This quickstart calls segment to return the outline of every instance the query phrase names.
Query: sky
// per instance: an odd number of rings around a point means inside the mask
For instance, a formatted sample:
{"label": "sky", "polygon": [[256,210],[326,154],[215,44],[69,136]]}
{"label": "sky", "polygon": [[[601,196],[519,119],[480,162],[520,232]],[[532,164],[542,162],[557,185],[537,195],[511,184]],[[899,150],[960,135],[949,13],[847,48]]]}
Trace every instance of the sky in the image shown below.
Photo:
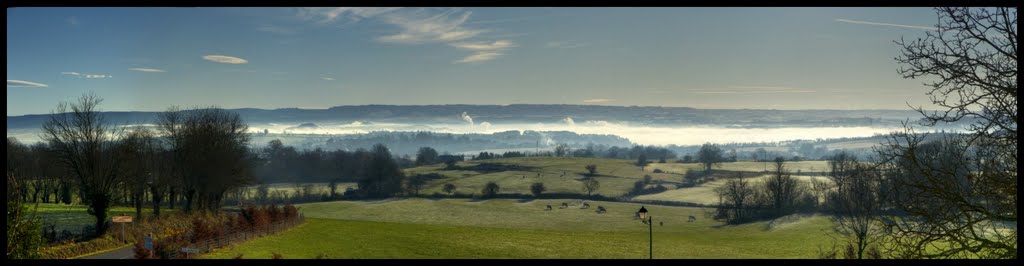
{"label": "sky", "polygon": [[443,104],[581,104],[746,109],[901,109],[929,104],[923,80],[902,79],[894,58],[901,53],[894,40],[920,38],[938,21],[931,8],[684,8],[335,8],[7,8],[7,116],[50,113],[62,101],[70,101],[91,90],[103,98],[102,111],[160,111],[172,106],[217,106],[227,108],[325,108],[342,105],[389,104],[412,105]]}

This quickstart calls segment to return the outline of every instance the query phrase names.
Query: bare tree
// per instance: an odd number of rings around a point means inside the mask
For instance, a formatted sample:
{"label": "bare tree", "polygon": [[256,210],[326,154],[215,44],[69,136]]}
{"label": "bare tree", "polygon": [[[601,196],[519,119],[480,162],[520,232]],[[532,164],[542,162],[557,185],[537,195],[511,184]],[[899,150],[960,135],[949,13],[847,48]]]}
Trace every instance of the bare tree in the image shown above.
{"label": "bare tree", "polygon": [[727,181],[723,186],[714,189],[720,200],[720,208],[732,209],[732,213],[731,217],[726,217],[726,220],[731,223],[741,222],[747,219],[748,214],[745,212],[745,208],[749,208],[748,204],[752,201],[755,193],[754,186],[748,181],[743,179],[741,174],[739,177]]}
{"label": "bare tree", "polygon": [[704,165],[705,171],[705,175],[710,174],[712,166],[719,166],[724,160],[723,156],[723,152],[719,146],[712,144],[704,144],[698,152],[697,156],[697,160]]}
{"label": "bare tree", "polygon": [[596,178],[592,176],[588,176],[582,181],[583,189],[588,193],[588,197],[592,195],[592,193],[600,189],[600,182],[596,180]]}
{"label": "bare tree", "polygon": [[62,163],[77,180],[85,203],[89,206],[88,213],[94,216],[97,236],[102,235],[107,229],[107,213],[112,203],[114,189],[121,180],[122,154],[115,150],[120,141],[123,130],[109,125],[97,107],[103,100],[93,93],[88,93],[81,96],[76,103],[61,102],[42,127],[42,138],[49,143]]}
{"label": "bare tree", "polygon": [[924,126],[932,126],[942,122],[970,121],[969,134],[947,135],[938,140],[926,141],[926,136],[909,129],[891,135],[888,142],[878,148],[885,180],[885,203],[901,215],[882,221],[887,231],[885,249],[891,256],[915,258],[1017,258],[1016,229],[1005,229],[1003,224],[1015,224],[1017,220],[1017,67],[1017,8],[957,8],[936,8],[939,22],[926,37],[909,42],[902,40],[896,42],[904,51],[896,60],[904,66],[898,71],[906,78],[928,78],[929,96],[940,110],[929,112],[920,107],[914,108],[924,116]]}
{"label": "bare tree", "polygon": [[455,185],[450,183],[445,183],[442,190],[450,195],[451,195],[456,191],[456,187]]}
{"label": "bare tree", "polygon": [[587,172],[588,176],[593,176],[597,174],[597,166],[593,164],[589,164],[591,165],[586,165],[585,168]]}
{"label": "bare tree", "polygon": [[[129,187],[133,203],[136,210],[136,216],[141,217],[145,193],[147,186],[152,187],[154,183],[154,179],[159,173],[157,170],[159,148],[158,147],[159,143],[154,134],[147,128],[140,126],[135,126],[126,135],[122,146],[122,150],[125,154],[125,183]],[[154,211],[156,212],[157,205]]]}
{"label": "bare tree", "polygon": [[767,180],[763,184],[765,195],[769,201],[770,207],[773,211],[775,216],[781,216],[790,212],[796,204],[797,200],[804,196],[804,187],[797,179],[793,178],[785,167],[785,160],[781,157],[777,157],[774,164],[775,168]]}
{"label": "bare tree", "polygon": [[[173,154],[176,174],[180,178],[186,202],[186,211],[190,211],[194,208],[217,212],[227,191],[246,184],[250,178],[247,160],[247,145],[249,140],[248,127],[239,115],[217,108],[200,108],[183,111],[173,107],[161,115],[159,124]],[[192,206],[197,202],[199,206]]]}
{"label": "bare tree", "polygon": [[831,169],[829,177],[835,186],[835,191],[829,194],[829,201],[835,213],[832,217],[841,233],[854,236],[855,258],[860,259],[864,258],[865,252],[878,238],[879,228],[877,221],[881,208],[881,204],[879,195],[881,177],[873,166],[865,163],[861,163],[853,156],[843,152],[830,157],[829,164]]}
{"label": "bare tree", "polygon": [[530,189],[535,198],[540,196],[546,189],[543,183],[539,182],[538,182],[531,184]]}

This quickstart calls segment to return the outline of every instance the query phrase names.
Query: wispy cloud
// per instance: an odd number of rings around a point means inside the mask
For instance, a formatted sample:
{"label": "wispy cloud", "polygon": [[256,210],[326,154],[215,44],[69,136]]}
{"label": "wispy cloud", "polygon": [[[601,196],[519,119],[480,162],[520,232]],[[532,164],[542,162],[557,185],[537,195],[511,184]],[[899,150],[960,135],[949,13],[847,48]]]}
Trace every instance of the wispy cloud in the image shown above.
{"label": "wispy cloud", "polygon": [[481,62],[496,59],[503,55],[502,51],[515,45],[509,41],[505,40],[501,40],[489,43],[485,42],[474,42],[454,43],[449,45],[457,48],[465,50],[475,51],[476,53],[463,58],[452,63],[468,63]]}
{"label": "wispy cloud", "polygon": [[248,63],[248,61],[244,59],[236,57],[231,56],[217,55],[206,55],[202,58],[209,61],[220,63],[231,64],[244,64]]}
{"label": "wispy cloud", "polygon": [[468,50],[479,51],[500,50],[516,46],[509,41],[505,40],[501,40],[490,43],[483,42],[467,43],[455,43],[451,44],[451,46],[462,49]]}
{"label": "wispy cloud", "polygon": [[585,47],[591,45],[588,43],[577,42],[569,41],[558,41],[554,42],[548,42],[545,47],[552,48],[561,48],[565,49],[576,48]]}
{"label": "wispy cloud", "polygon": [[316,20],[320,23],[327,23],[335,21],[340,17],[347,14],[351,21],[358,21],[362,19],[373,17],[400,9],[399,7],[312,7],[310,8],[303,8],[299,9],[299,16],[309,20]]}
{"label": "wispy cloud", "polygon": [[596,99],[588,99],[582,101],[585,103],[605,103],[610,102],[615,100],[613,99],[598,98]]}
{"label": "wispy cloud", "polygon": [[428,14],[424,12],[405,12],[400,15],[393,13],[382,17],[384,22],[397,26],[402,30],[399,33],[380,37],[376,40],[383,42],[412,44],[423,43],[449,42],[462,40],[474,37],[488,30],[467,28],[462,26],[469,18],[473,12],[467,11],[457,15],[458,11],[450,10],[439,14]]}
{"label": "wispy cloud", "polygon": [[486,61],[495,59],[503,55],[502,53],[492,52],[478,52],[478,53],[471,55],[459,60],[452,62],[455,63],[473,63]]}
{"label": "wispy cloud", "polygon": [[77,72],[61,72],[62,75],[68,75],[73,76],[79,78],[86,78],[90,79],[105,78],[112,78],[112,75],[102,74],[85,74]]}
{"label": "wispy cloud", "polygon": [[475,21],[467,23],[468,24],[491,24],[500,23],[515,22],[526,21],[537,18],[545,17],[551,15],[539,15],[535,16],[530,16],[514,18],[499,19],[489,20],[485,20]]}
{"label": "wispy cloud", "polygon": [[457,9],[450,9],[440,12],[429,9],[368,8],[307,8],[301,10],[300,15],[308,20],[313,20],[322,23],[332,22],[348,16],[352,22],[370,18],[388,25],[396,27],[398,31],[394,33],[378,36],[374,39],[378,42],[409,45],[420,44],[444,43],[459,49],[476,52],[452,63],[482,62],[497,58],[504,54],[500,51],[514,46],[510,41],[500,40],[485,42],[471,40],[492,30],[471,27],[467,26],[472,13],[471,11],[461,11]]}
{"label": "wispy cloud", "polygon": [[166,72],[165,70],[150,68],[130,68],[129,70],[135,71],[146,72],[161,73]]}
{"label": "wispy cloud", "polygon": [[33,82],[20,80],[7,80],[7,87],[48,87],[48,85],[40,83]]}
{"label": "wispy cloud", "polygon": [[328,81],[333,81],[336,79],[332,77],[321,77],[321,79]]}
{"label": "wispy cloud", "polygon": [[933,27],[923,26],[909,25],[899,24],[885,23],[877,22],[863,21],[843,19],[835,19],[835,21],[840,22],[855,24],[883,26],[897,27],[917,29],[921,29],[925,30],[936,31],[937,29]]}

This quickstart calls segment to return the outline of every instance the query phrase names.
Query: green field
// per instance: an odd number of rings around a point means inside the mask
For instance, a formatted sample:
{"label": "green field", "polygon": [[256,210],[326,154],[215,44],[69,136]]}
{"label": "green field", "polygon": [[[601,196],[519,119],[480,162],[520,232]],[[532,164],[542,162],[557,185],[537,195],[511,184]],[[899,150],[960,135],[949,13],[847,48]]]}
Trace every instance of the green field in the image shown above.
{"label": "green field", "polygon": [[[666,201],[685,202],[705,204],[718,204],[718,199],[717,194],[713,190],[723,185],[732,178],[720,178],[693,187],[685,188],[673,189],[660,193],[643,195],[632,198],[638,200],[649,200]],[[793,176],[794,178],[803,181],[808,182],[813,179],[823,180],[829,180],[821,176]],[[746,178],[745,179],[755,184],[765,181],[769,176],[767,174],[754,177]]]}
{"label": "green field", "polygon": [[[737,161],[739,162],[728,162],[712,168],[716,170],[736,171],[759,172],[763,171],[767,168],[770,172],[774,167],[772,162]],[[787,170],[794,173],[798,171],[805,172],[823,172],[828,171],[828,165],[827,161],[788,161],[784,164]],[[688,170],[702,170],[703,166],[698,163],[652,163],[644,170],[652,171],[655,169],[659,169],[670,172],[683,173]]]}
{"label": "green field", "polygon": [[[87,213],[87,206],[81,205],[72,205],[49,203],[39,203],[37,209],[35,204],[28,204],[30,210],[36,209],[39,219],[40,217],[44,225],[54,225],[57,230],[68,230],[74,232],[78,232],[85,226],[95,225],[95,217]],[[109,210],[108,216],[124,214],[130,216],[135,216],[135,207],[115,206]],[[143,208],[143,216],[148,217],[152,215],[152,208]],[[161,208],[161,214],[175,212],[176,209]]]}
{"label": "green field", "polygon": [[500,186],[500,193],[513,193],[530,194],[529,188],[532,183],[542,182],[549,193],[584,193],[580,180],[586,171],[585,166],[591,164],[597,165],[598,173],[597,179],[600,183],[600,189],[593,194],[611,197],[620,196],[629,192],[634,182],[641,179],[645,175],[651,175],[654,180],[661,180],[669,182],[681,182],[682,174],[652,173],[650,167],[642,171],[633,161],[597,158],[570,158],[526,157],[524,158],[508,158],[462,162],[456,164],[461,167],[469,167],[483,163],[495,163],[528,167],[532,169],[525,171],[507,171],[490,173],[462,170],[444,170],[444,165],[424,166],[405,170],[408,175],[434,173],[444,175],[444,179],[432,180],[420,194],[443,193],[442,188],[445,183],[451,183],[457,186],[456,193],[467,194],[478,194],[487,182],[494,181]]}
{"label": "green field", "polygon": [[[504,199],[481,201],[458,199],[433,200],[425,199],[407,199],[361,202],[338,202],[302,204],[300,211],[307,216],[307,223],[279,234],[258,239],[209,253],[203,258],[230,258],[241,254],[246,258],[270,258],[275,251],[287,258],[313,258],[322,254],[329,258],[645,258],[648,253],[648,227],[632,217],[640,204],[608,202],[591,202],[591,209],[568,208],[560,210],[557,205],[567,200],[541,200],[525,202]],[[830,223],[826,217],[815,216],[788,220],[784,223],[761,222],[735,226],[726,226],[703,217],[703,209],[647,205],[655,221],[665,223],[654,225],[654,258],[815,258],[819,248],[832,243]],[[599,205],[606,207],[609,211],[601,215],[592,211]],[[686,222],[688,215],[698,216],[697,222]],[[543,210],[548,203],[555,208],[550,211]]]}

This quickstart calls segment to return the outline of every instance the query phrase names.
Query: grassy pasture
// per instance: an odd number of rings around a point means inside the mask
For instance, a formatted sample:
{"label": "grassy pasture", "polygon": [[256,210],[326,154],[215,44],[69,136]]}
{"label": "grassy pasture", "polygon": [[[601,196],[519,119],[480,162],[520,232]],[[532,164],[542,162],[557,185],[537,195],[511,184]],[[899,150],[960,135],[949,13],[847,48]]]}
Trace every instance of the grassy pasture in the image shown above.
{"label": "grassy pasture", "polygon": [[[591,209],[580,209],[576,206],[565,209],[558,209],[560,202],[576,200],[539,200],[525,202],[507,199],[476,201],[461,199],[406,199],[375,201],[314,203],[299,205],[307,218],[307,223],[278,234],[207,253],[203,258],[229,258],[242,254],[244,258],[270,258],[275,251],[287,258],[314,258],[321,254],[328,258],[646,258],[648,251],[648,227],[632,217],[640,204],[609,202],[590,202]],[[656,222],[665,222],[654,226],[654,258],[815,258],[819,247],[831,242],[830,223],[826,217],[812,216],[771,223],[766,221],[735,226],[727,226],[704,217],[702,209],[647,205]],[[598,205],[605,206],[609,212],[600,215],[593,211]],[[686,222],[688,215],[698,216],[697,222]],[[543,210],[548,203],[555,208],[550,211]]]}
{"label": "grassy pasture", "polygon": [[[674,189],[659,193],[638,196],[633,199],[640,200],[674,201],[683,202],[687,202],[705,204],[718,204],[718,198],[713,189],[723,186],[730,178],[720,178],[713,181],[707,182],[694,187]],[[828,180],[827,178],[819,176],[798,176],[794,175],[793,178],[807,182],[814,179],[823,180]],[[766,175],[761,175],[756,177],[746,178],[750,182],[755,185],[765,181],[770,176]]]}

